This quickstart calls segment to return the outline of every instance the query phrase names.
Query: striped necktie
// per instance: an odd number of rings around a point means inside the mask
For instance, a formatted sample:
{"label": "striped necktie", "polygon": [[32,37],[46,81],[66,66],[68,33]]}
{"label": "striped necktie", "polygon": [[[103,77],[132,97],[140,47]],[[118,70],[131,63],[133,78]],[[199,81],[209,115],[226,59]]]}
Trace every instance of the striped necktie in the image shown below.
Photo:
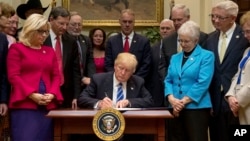
{"label": "striped necktie", "polygon": [[117,99],[116,100],[117,102],[124,99],[124,96],[122,87],[122,83],[120,83],[118,84],[117,95]]}

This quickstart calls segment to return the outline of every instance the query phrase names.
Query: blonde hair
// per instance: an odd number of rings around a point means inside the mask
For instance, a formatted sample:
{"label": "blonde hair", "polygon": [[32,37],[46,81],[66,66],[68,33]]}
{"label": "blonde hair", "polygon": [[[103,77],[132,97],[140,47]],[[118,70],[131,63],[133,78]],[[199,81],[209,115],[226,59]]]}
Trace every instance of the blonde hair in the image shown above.
{"label": "blonde hair", "polygon": [[31,42],[30,42],[33,37],[34,34],[36,30],[40,29],[41,27],[46,26],[47,26],[49,31],[50,27],[50,26],[46,17],[42,15],[38,14],[33,14],[29,16],[24,23],[22,31],[21,30],[19,41],[28,46],[31,46]]}
{"label": "blonde hair", "polygon": [[115,61],[115,66],[119,64],[123,63],[127,64],[130,69],[134,71],[132,72],[135,72],[137,64],[138,64],[137,60],[135,55],[131,54],[132,53],[122,52],[124,53],[119,53]]}
{"label": "blonde hair", "polygon": [[250,11],[249,11],[242,15],[241,19],[240,17],[240,23],[242,27],[247,21],[250,21]]}

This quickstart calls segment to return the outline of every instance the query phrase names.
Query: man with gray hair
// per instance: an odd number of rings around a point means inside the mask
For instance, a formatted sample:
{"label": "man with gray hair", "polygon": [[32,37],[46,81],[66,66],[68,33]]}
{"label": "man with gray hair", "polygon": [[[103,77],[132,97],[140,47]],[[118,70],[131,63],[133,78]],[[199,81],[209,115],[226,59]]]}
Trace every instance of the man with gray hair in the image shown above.
{"label": "man with gray hair", "polygon": [[210,141],[229,141],[230,133],[229,129],[230,125],[235,125],[239,124],[238,118],[234,117],[234,116],[230,109],[228,104],[224,98],[225,95],[229,89],[231,84],[231,80],[237,71],[239,63],[245,50],[248,46],[248,41],[244,38],[241,27],[235,23],[237,17],[238,11],[238,6],[235,2],[231,1],[223,1],[213,5],[210,16],[211,17],[211,21],[216,30],[214,32],[210,33],[208,38],[204,47],[210,51],[214,52],[215,56],[215,67],[214,75],[212,81],[210,85],[210,91],[212,106],[213,104],[211,121],[209,129],[210,129]]}

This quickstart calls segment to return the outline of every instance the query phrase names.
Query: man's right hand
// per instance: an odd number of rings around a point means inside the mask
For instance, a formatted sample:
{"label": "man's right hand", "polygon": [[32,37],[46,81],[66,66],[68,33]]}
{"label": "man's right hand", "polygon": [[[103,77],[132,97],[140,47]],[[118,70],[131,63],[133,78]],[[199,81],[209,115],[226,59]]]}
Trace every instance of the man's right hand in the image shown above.
{"label": "man's right hand", "polygon": [[99,109],[112,108],[113,107],[113,103],[111,99],[107,97],[106,96],[103,100],[99,101],[98,106]]}

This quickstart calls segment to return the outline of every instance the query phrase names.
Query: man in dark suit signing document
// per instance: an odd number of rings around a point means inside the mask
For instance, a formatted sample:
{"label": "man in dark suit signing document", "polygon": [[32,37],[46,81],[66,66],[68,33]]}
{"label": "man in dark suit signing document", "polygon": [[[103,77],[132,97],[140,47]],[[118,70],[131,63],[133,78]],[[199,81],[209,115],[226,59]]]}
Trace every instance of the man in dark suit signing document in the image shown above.
{"label": "man in dark suit signing document", "polygon": [[105,73],[94,74],[89,85],[87,87],[80,95],[77,102],[79,107],[101,109],[113,107],[116,108],[127,108],[125,107],[140,108],[151,107],[153,103],[152,98],[150,94],[144,86],[144,80],[140,77],[132,74],[136,71],[137,61],[135,55],[128,53],[120,53],[117,57],[114,63],[114,71],[109,72]]}

